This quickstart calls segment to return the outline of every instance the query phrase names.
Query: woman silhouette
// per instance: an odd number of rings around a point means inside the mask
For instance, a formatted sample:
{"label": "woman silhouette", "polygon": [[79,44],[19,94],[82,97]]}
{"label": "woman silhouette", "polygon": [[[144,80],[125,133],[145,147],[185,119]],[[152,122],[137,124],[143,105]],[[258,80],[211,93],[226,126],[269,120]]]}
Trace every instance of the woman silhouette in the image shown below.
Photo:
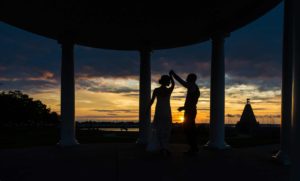
{"label": "woman silhouette", "polygon": [[[149,111],[156,97],[157,98],[157,102],[156,104],[154,118],[152,126],[152,134],[150,137],[149,143],[147,147],[148,152],[149,151],[156,151],[160,150],[161,154],[165,155],[169,155],[170,153],[168,146],[169,142],[170,132],[171,134],[172,119],[170,103],[170,97],[172,92],[174,88],[174,81],[172,77],[168,75],[162,75],[159,81],[160,87],[154,89],[149,108]],[[168,88],[170,84],[171,82],[171,86]]]}

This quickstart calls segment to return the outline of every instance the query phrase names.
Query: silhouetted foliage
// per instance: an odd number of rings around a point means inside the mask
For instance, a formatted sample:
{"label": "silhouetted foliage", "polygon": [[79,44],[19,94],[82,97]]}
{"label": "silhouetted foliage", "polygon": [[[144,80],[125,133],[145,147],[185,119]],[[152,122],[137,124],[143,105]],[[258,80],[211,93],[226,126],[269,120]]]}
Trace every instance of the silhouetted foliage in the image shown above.
{"label": "silhouetted foliage", "polygon": [[54,126],[59,123],[59,115],[55,112],[51,112],[50,108],[49,108],[39,100],[34,100],[27,95],[22,93],[21,91],[10,91],[6,92],[0,92],[0,112],[1,116],[0,123],[0,127],[35,127]]}

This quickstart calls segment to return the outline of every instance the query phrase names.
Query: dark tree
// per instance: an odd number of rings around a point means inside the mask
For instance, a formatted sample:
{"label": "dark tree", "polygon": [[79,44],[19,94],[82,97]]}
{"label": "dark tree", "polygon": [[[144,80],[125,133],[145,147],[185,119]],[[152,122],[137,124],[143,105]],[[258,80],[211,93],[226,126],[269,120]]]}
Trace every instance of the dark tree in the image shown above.
{"label": "dark tree", "polygon": [[21,91],[10,91],[6,92],[0,92],[0,112],[1,116],[0,123],[0,127],[32,127],[51,126],[56,126],[59,122],[59,117],[57,113],[53,112],[44,104],[39,100],[34,100],[27,95],[22,93]]}

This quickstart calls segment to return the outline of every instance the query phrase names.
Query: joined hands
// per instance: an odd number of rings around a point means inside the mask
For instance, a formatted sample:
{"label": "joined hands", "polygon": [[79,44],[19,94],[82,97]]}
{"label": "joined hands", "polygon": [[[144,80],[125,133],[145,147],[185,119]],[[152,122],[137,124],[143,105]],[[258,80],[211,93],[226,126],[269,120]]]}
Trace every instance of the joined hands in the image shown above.
{"label": "joined hands", "polygon": [[170,70],[169,73],[170,76],[174,75],[174,71],[172,70]]}

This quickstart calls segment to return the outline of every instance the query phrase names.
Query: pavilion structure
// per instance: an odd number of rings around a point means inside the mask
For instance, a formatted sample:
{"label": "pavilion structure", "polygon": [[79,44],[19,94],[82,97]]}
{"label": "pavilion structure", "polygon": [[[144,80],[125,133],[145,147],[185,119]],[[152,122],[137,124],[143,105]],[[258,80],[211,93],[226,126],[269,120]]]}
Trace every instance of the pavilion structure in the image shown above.
{"label": "pavilion structure", "polygon": [[[9,24],[33,33],[57,40],[62,49],[61,70],[61,139],[59,144],[63,146],[78,144],[75,138],[74,120],[75,110],[74,101],[75,97],[74,90],[74,44],[98,48],[120,50],[131,50],[140,52],[140,65],[139,126],[139,143],[146,144],[149,132],[150,120],[150,113],[146,113],[145,108],[150,103],[151,83],[151,51],[162,49],[179,47],[211,40],[212,44],[211,64],[210,121],[210,137],[206,146],[217,149],[224,149],[229,148],[225,141],[224,129],[225,79],[224,43],[231,33],[258,18],[279,4],[283,0],[207,0],[199,2],[181,3],[173,2],[169,4],[162,3],[158,4],[142,2],[131,4],[127,2],[121,2],[117,4],[106,1],[99,3],[95,1],[77,1],[71,2],[62,0],[50,1],[39,1],[35,0],[25,1],[10,0],[1,3],[0,20]],[[300,168],[300,141],[300,118],[300,25],[300,2],[296,0],[284,0],[284,38],[283,43],[282,106],[281,149],[276,158],[288,164],[291,156],[293,165],[292,170],[292,180],[300,180],[300,173],[295,169]]]}

